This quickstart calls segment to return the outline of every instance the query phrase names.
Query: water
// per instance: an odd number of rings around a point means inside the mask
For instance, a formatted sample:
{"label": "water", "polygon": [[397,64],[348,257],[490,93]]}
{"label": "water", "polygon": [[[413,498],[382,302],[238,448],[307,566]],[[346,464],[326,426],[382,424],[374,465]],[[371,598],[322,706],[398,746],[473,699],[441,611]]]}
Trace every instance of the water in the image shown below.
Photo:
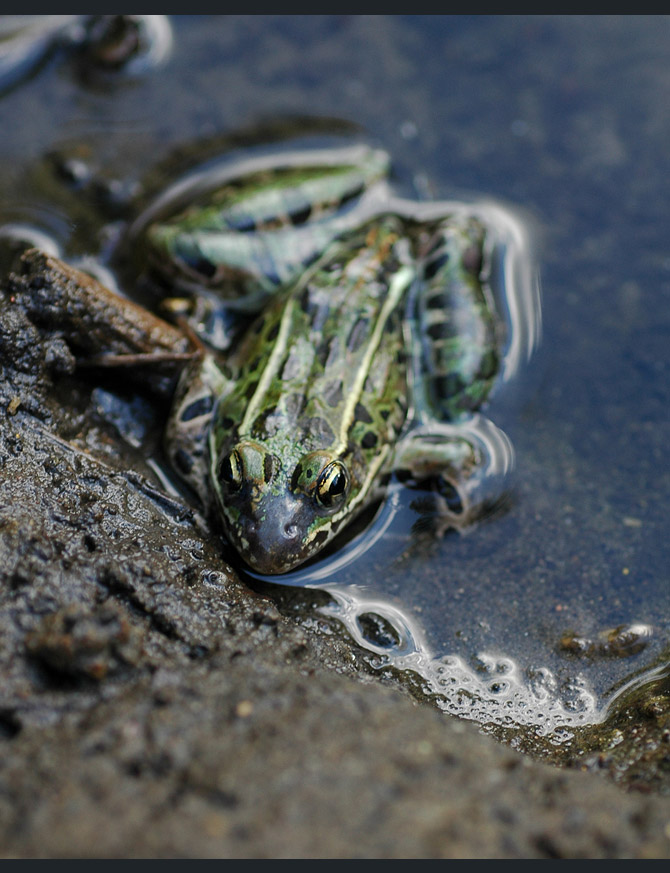
{"label": "water", "polygon": [[[116,236],[79,193],[53,178],[44,156],[55,149],[83,146],[83,163],[131,187],[178,147],[185,156],[195,143],[224,141],[231,155],[243,154],[252,137],[230,135],[277,119],[276,136],[305,132],[299,118],[339,119],[361,128],[357,137],[391,152],[398,196],[431,200],[489,198],[525,215],[541,265],[544,339],[528,365],[523,351],[512,377],[485,412],[515,445],[516,467],[507,504],[471,532],[434,539],[416,495],[397,489],[373,531],[384,533],[352,561],[345,551],[324,578],[299,579],[329,592],[327,613],[339,619],[378,667],[405,671],[442,709],[485,722],[519,724],[568,746],[576,728],[601,721],[634,688],[644,689],[667,671],[670,622],[670,540],[665,510],[670,492],[668,393],[670,369],[670,255],[667,242],[670,120],[664,111],[670,89],[670,21],[659,17],[372,17],[364,16],[213,18],[194,16],[174,19],[173,53],[157,72],[103,83],[82,81],[71,53],[53,51],[1,98],[0,224],[27,224],[49,234],[68,257],[110,250]],[[610,629],[638,627],[638,645],[607,644]]]}

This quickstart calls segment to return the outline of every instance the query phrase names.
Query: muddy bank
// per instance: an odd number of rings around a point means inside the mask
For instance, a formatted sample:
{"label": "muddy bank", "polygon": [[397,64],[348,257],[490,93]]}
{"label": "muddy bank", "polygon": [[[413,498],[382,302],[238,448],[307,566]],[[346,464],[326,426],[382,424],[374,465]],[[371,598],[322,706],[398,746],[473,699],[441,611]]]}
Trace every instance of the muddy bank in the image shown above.
{"label": "muddy bank", "polygon": [[597,775],[556,769],[535,762],[411,699],[403,687],[370,674],[360,653],[323,621],[300,627],[269,600],[247,589],[223,560],[219,538],[188,503],[167,495],[146,457],[156,450],[147,422],[164,413],[161,402],[78,370],[61,335],[35,327],[18,301],[21,284],[7,287],[0,303],[0,636],[0,843],[2,855],[16,857],[666,857],[670,855],[670,798],[628,792]]}

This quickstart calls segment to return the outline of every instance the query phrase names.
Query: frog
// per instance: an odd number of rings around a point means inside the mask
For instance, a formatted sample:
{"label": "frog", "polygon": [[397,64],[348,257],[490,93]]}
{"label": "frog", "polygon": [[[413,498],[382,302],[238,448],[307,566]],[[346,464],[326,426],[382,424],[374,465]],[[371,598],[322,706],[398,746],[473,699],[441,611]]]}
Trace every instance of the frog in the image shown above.
{"label": "frog", "polygon": [[[430,488],[439,502],[437,533],[472,526],[485,503],[487,471],[511,461],[510,440],[482,412],[501,373],[506,329],[489,283],[493,235],[477,211],[437,203],[422,213],[417,204],[394,196],[389,184],[390,157],[384,150],[361,146],[289,152],[227,162],[221,169],[193,174],[156,199],[129,226],[127,237],[146,274],[167,294],[162,306],[187,340],[170,353],[175,327],[155,315],[139,353],[138,346],[103,348],[93,358],[96,365],[150,366],[178,359],[181,369],[165,431],[165,450],[171,466],[221,528],[227,540],[252,572],[270,576],[285,574],[313,559],[364,511],[381,502],[393,476],[410,487]],[[102,318],[117,322],[119,337],[134,318],[134,304],[100,288]]]}

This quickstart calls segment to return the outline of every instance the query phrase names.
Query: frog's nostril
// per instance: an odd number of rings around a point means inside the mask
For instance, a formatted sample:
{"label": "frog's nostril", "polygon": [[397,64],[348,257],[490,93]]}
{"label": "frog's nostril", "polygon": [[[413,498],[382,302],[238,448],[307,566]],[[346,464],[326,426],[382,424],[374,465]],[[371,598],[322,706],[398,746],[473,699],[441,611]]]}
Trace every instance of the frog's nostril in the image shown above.
{"label": "frog's nostril", "polygon": [[292,540],[296,538],[298,534],[298,526],[292,523],[289,523],[284,526],[283,531],[285,538]]}

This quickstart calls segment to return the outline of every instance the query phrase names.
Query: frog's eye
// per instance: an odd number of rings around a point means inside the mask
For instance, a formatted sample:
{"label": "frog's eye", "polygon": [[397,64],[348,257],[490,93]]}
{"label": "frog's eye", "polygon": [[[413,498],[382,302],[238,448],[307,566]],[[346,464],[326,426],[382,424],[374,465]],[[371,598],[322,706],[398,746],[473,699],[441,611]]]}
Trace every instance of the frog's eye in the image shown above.
{"label": "frog's eye", "polygon": [[241,488],[243,480],[243,469],[242,460],[238,451],[235,449],[225,456],[224,456],[219,465],[219,480],[226,486],[229,491],[236,491]]}
{"label": "frog's eye", "polygon": [[348,474],[345,466],[340,460],[335,460],[330,463],[323,469],[318,478],[316,483],[315,494],[317,500],[320,505],[326,508],[332,508],[343,502],[346,495],[348,483]]}

